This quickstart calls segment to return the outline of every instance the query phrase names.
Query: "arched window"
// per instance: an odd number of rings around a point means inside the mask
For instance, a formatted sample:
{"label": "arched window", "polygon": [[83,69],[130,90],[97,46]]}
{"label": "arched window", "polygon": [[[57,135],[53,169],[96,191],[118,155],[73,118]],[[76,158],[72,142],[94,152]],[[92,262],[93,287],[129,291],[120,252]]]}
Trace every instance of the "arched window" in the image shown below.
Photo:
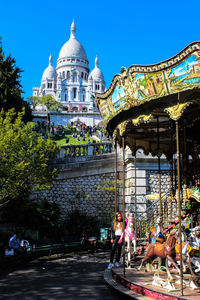
{"label": "arched window", "polygon": [[68,101],[68,90],[65,90],[65,101]]}
{"label": "arched window", "polygon": [[78,112],[78,108],[77,107],[73,107],[72,111],[74,112]]}
{"label": "arched window", "polygon": [[88,112],[87,107],[83,107],[82,110],[82,112],[87,112],[87,110]]}
{"label": "arched window", "polygon": [[65,78],[65,71],[63,71],[62,74],[62,78]]}
{"label": "arched window", "polygon": [[52,88],[52,83],[48,83],[48,87],[49,89]]}
{"label": "arched window", "polygon": [[81,73],[81,77],[83,80],[84,76],[84,73],[82,71]]}
{"label": "arched window", "polygon": [[70,77],[70,71],[67,71],[67,79],[71,78]]}
{"label": "arched window", "polygon": [[85,96],[85,89],[82,89],[82,102],[85,102],[86,97]]}
{"label": "arched window", "polygon": [[77,89],[75,88],[73,88],[73,99],[76,99],[77,97]]}
{"label": "arched window", "polygon": [[77,74],[75,72],[73,75],[73,82],[77,82]]}

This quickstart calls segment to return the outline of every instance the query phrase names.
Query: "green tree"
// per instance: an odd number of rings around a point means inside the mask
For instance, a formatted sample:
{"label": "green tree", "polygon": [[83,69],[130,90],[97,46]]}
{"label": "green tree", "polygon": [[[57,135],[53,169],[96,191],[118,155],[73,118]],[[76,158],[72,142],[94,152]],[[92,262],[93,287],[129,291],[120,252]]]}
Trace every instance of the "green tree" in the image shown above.
{"label": "green tree", "polygon": [[11,57],[11,54],[7,57],[4,55],[2,47],[1,38],[0,39],[0,112],[3,108],[5,112],[6,111],[10,110],[8,109],[15,108],[16,113],[17,112],[22,111],[23,108],[25,108],[25,113],[23,117],[25,122],[26,121],[31,120],[31,110],[27,102],[22,99],[21,95],[22,91],[21,88],[20,79],[21,75],[20,75],[22,71],[17,67],[15,63],[15,59]]}
{"label": "green tree", "polygon": [[63,107],[62,103],[61,103],[55,99],[52,95],[45,95],[47,96],[40,97],[36,96],[28,97],[28,99],[27,99],[31,105],[34,111],[37,105],[45,106],[47,110],[47,134],[49,137],[50,121],[50,113],[51,111],[55,111],[62,108]]}
{"label": "green tree", "polygon": [[31,121],[26,124],[22,121],[24,112],[18,113],[17,119],[15,116],[15,111],[13,109],[4,114],[3,109],[0,113],[0,205],[4,205],[12,200],[23,198],[27,198],[30,194],[36,190],[45,189],[49,188],[56,175],[56,169],[49,169],[48,166],[49,159],[54,157],[59,150],[55,143],[49,139],[45,139],[42,137],[38,137],[37,133],[33,130],[35,125]]}
{"label": "green tree", "polygon": [[[101,192],[110,192],[114,194],[115,192],[115,180],[105,180],[107,181],[103,181],[100,183],[101,184],[97,186],[97,189]],[[121,180],[117,180],[117,186],[121,186],[122,184]]]}
{"label": "green tree", "polygon": [[[30,229],[39,231],[41,237],[46,236],[52,237],[54,235],[58,233],[59,227],[58,228],[60,212],[59,205],[55,203],[51,203],[46,200],[48,199],[41,199],[40,201],[34,202],[29,199],[22,199],[20,200],[10,201],[8,205],[6,205],[1,213],[1,222],[4,222],[15,225],[15,227],[23,227],[23,229]],[[17,215],[16,213],[17,210]]]}

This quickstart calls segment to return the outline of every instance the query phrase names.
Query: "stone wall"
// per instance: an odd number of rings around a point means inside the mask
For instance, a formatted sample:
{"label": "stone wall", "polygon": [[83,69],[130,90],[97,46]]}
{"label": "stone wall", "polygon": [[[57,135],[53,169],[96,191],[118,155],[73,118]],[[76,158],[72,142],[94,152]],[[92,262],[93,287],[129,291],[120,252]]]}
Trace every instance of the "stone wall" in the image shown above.
{"label": "stone wall", "polygon": [[[66,158],[59,164],[54,164],[59,170],[59,175],[49,190],[36,193],[32,196],[35,199],[47,198],[50,202],[54,202],[58,203],[61,209],[61,222],[63,222],[74,209],[78,209],[79,211],[91,216],[95,216],[100,219],[104,219],[109,220],[115,209],[115,192],[98,190],[98,186],[104,186],[109,182],[114,188],[115,176],[115,155],[112,153],[100,155],[84,157]],[[146,157],[140,150],[137,154],[136,169],[136,202],[137,218],[142,219],[147,218],[149,203],[146,199],[145,195],[152,193],[158,193],[158,159],[150,156]],[[126,149],[125,164],[125,211],[135,214],[135,161],[129,150],[130,149]],[[168,164],[163,156],[161,159],[161,176],[162,192],[169,193],[170,189]],[[123,209],[122,176],[122,155],[120,149],[118,152],[118,178],[121,182],[118,186],[118,208],[121,212]]]}
{"label": "stone wall", "polygon": [[[146,174],[147,184],[147,192],[150,193],[158,193],[159,191],[159,186],[158,171],[152,170],[147,170]],[[169,171],[163,170],[161,170],[161,193],[168,193],[170,189],[170,178]]]}
{"label": "stone wall", "polygon": [[[67,112],[51,112],[51,117],[50,115],[51,123],[52,121],[56,127],[58,125],[62,125],[66,126],[72,122],[80,121],[80,122],[84,123],[89,126],[91,126],[98,125],[101,120],[102,122],[102,118],[101,118],[99,113],[97,112],[86,112],[88,113],[80,112],[73,113]],[[36,122],[38,121],[43,122],[41,121],[46,121],[46,112],[33,112],[33,121]]]}
{"label": "stone wall", "polygon": [[114,159],[112,154],[105,154],[96,158],[91,156],[91,160],[78,162],[75,158],[73,163],[55,165],[59,170],[59,176],[58,176],[49,190],[41,191],[32,195],[32,199],[38,199],[47,198],[49,202],[54,202],[59,204],[61,212],[61,222],[63,222],[73,210],[77,209],[81,212],[91,216],[95,216],[100,219],[110,220],[111,215],[114,210],[114,192],[108,191],[103,191],[97,186],[104,187],[106,182],[110,182],[114,185],[115,176],[114,163]]}
{"label": "stone wall", "polygon": [[[158,161],[157,157],[145,156],[141,150],[138,150],[136,157],[136,205],[137,219],[147,219],[152,212],[150,207],[150,211],[148,211],[151,204],[146,199],[146,195],[159,192],[158,179]],[[135,159],[132,155],[129,148],[126,148],[125,157],[125,211],[131,213],[135,215]],[[170,187],[169,166],[164,156],[161,159],[161,192],[168,194],[170,193]],[[122,212],[123,207],[123,203],[122,186],[120,192],[118,203],[119,203],[119,208]],[[118,160],[122,157],[121,149],[119,152],[118,150],[119,155]],[[120,173],[120,178],[122,181],[122,173]]]}

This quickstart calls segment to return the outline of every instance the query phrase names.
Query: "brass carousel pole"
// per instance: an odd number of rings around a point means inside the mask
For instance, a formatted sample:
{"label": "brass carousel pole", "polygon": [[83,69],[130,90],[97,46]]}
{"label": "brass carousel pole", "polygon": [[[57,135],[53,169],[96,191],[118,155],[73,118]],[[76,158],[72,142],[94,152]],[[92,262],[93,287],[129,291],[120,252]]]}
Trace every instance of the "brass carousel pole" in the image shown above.
{"label": "brass carousel pole", "polygon": [[[158,152],[158,172],[159,188],[159,206],[160,214],[161,218],[163,216],[162,212],[162,208],[161,193],[161,177],[160,162],[160,155]],[[158,151],[159,153],[160,144],[159,129],[159,118],[157,115],[157,143]]]}
{"label": "brass carousel pole", "polygon": [[172,119],[171,121],[171,140],[172,154],[170,164],[170,192],[171,196],[170,205],[170,217],[172,220],[173,208],[174,191],[174,176],[172,175],[174,175],[173,171],[174,172],[173,168],[174,166],[174,159],[173,155],[174,151],[173,134],[173,128]]}
{"label": "brass carousel pole", "polygon": [[183,141],[184,145],[183,149],[184,147],[184,152],[183,167],[183,172],[184,174],[183,173],[184,178],[183,176],[184,184],[186,185],[188,184],[187,180],[188,166],[187,151],[187,135],[186,128],[187,124],[185,119],[184,122],[184,136]]}
{"label": "brass carousel pole", "polygon": [[122,143],[123,159],[123,171],[122,175],[123,185],[123,192],[122,190],[123,194],[123,274],[125,278],[125,152],[124,137],[122,137]]}
{"label": "brass carousel pole", "polygon": [[[175,199],[176,197],[177,183],[177,163],[175,158],[174,161],[174,187]],[[177,215],[177,198],[175,202],[175,207],[176,213]]]}
{"label": "brass carousel pole", "polygon": [[181,187],[180,176],[180,160],[179,143],[179,128],[178,121],[176,121],[176,135],[177,153],[177,165],[178,189],[178,199],[179,217],[179,234],[180,252],[180,269],[181,275],[180,273],[181,291],[181,295],[183,295],[183,270],[182,253],[182,246],[181,229],[181,204],[180,191]]}
{"label": "brass carousel pole", "polygon": [[173,191],[173,157],[172,160],[170,162],[170,197],[171,195],[170,200],[170,219],[172,219],[172,207]]}
{"label": "brass carousel pole", "polygon": [[136,210],[137,208],[136,203],[137,205],[136,198],[136,182],[137,184],[136,179],[136,152],[135,155],[135,161],[134,159],[135,165],[135,204],[134,202],[135,206],[135,210],[134,208],[135,212],[135,230],[137,236],[137,214]]}
{"label": "brass carousel pole", "polygon": [[117,204],[117,167],[118,169],[117,162],[117,138],[115,141],[115,216],[116,214],[118,209]]}

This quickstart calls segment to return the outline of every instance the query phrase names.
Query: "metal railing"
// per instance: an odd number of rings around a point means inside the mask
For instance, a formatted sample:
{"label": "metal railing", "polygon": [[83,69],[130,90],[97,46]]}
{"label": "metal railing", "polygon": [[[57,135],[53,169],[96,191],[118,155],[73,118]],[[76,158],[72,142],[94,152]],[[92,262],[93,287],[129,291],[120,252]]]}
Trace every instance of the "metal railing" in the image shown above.
{"label": "metal railing", "polygon": [[104,142],[100,143],[85,144],[75,145],[70,145],[62,146],[60,152],[58,156],[59,158],[74,157],[93,156],[101,155],[102,154],[111,153],[113,150],[113,146],[111,142]]}
{"label": "metal railing", "polygon": [[[147,200],[146,204],[147,206],[145,214],[146,214],[146,218],[141,213],[141,217],[138,213],[137,218],[137,229],[138,240],[143,241],[145,241],[150,230],[150,228],[154,226],[158,217],[160,214],[160,207],[159,200]],[[163,226],[169,226],[168,221],[170,217],[170,207],[169,196],[171,195],[163,193],[161,196],[162,208]],[[177,212],[176,207],[173,203],[172,210],[172,218],[175,218],[174,217]]]}

